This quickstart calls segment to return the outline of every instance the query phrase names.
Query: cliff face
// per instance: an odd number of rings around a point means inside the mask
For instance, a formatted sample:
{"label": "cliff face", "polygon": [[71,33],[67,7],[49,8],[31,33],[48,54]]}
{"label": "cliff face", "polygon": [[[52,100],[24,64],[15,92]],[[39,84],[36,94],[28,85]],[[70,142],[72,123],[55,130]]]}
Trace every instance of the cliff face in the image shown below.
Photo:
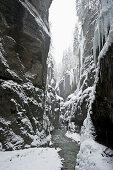
{"label": "cliff face", "polygon": [[[70,128],[74,123],[75,127],[75,131],[80,132],[82,126],[87,114],[89,108],[89,104],[91,100],[91,95],[95,79],[95,67],[93,53],[93,42],[95,27],[96,19],[98,18],[99,6],[99,1],[97,0],[91,0],[90,2],[86,0],[81,1],[77,0],[76,3],[76,8],[77,12],[78,22],[75,29],[75,35],[74,33],[75,38],[74,45],[75,54],[76,62],[75,70],[73,73],[73,78],[74,76],[73,83],[75,89],[74,93],[69,96],[64,104],[64,117]],[[67,85],[66,83],[65,86]],[[73,92],[72,90],[71,93]]]}
{"label": "cliff face", "polygon": [[113,2],[112,0],[110,1],[104,0],[101,2],[100,13],[97,22],[95,31],[94,44],[94,51],[95,63],[97,67],[96,83],[95,88],[95,99],[92,105],[92,109],[93,113],[91,116],[95,127],[96,133],[96,140],[101,143],[108,146],[109,147],[113,148],[113,138],[112,140],[113,132]]}
{"label": "cliff face", "polygon": [[[67,103],[66,106],[67,112],[73,116],[74,114],[75,120],[75,125],[78,125],[77,128],[82,126],[83,122],[87,115],[91,113],[91,119],[93,123],[96,133],[96,140],[101,143],[109,147],[113,148],[112,135],[113,137],[113,58],[112,60],[113,54],[113,0],[107,1],[108,0],[99,1],[97,0],[89,2],[85,0],[81,2],[81,1],[77,0],[77,12],[82,28],[81,37],[78,42],[82,43],[83,41],[83,46],[80,45],[78,58],[80,58],[79,62],[80,74],[80,80],[75,93]],[[71,112],[68,110],[71,102]],[[88,126],[85,130],[87,131]]]}
{"label": "cliff face", "polygon": [[[73,126],[75,131],[80,132],[83,123],[87,116],[87,113],[92,113],[91,116],[95,129],[96,133],[96,140],[101,143],[108,146],[113,148],[112,135],[113,137],[113,58],[113,1],[111,0],[107,1],[107,0],[100,1],[96,0],[86,1],[88,0],[82,0],[84,1],[77,0],[76,5],[78,20],[78,29],[76,26],[75,35],[75,57],[78,58],[78,64],[76,68],[77,75],[73,74],[77,77],[78,82],[76,82],[76,89],[74,93],[69,96],[64,104],[63,111],[62,109],[63,118],[68,127],[73,130],[71,127]],[[66,86],[69,90],[69,87],[66,85],[70,82],[68,78],[68,83],[64,86],[61,82],[62,88]]]}
{"label": "cliff face", "polygon": [[76,74],[77,69],[75,68],[71,69],[70,71],[66,71],[64,75],[58,84],[58,87],[56,89],[57,92],[59,96],[60,96],[65,99],[72,93],[76,90],[77,86],[77,81],[76,83],[77,77],[76,79],[77,73]]}
{"label": "cliff face", "polygon": [[[0,141],[5,149],[9,150],[15,148],[13,149],[17,149],[27,146],[32,145],[32,146],[45,144],[46,140],[46,136],[48,135],[49,131],[46,126],[50,120],[44,118],[44,93],[46,81],[47,70],[46,65],[46,61],[48,53],[50,39],[49,35],[48,20],[48,11],[51,1],[51,0],[45,1],[47,0],[1,0],[0,3]],[[46,125],[44,126],[44,120]]]}
{"label": "cliff face", "polygon": [[103,57],[100,61],[99,79],[96,85],[96,91],[94,103],[92,105],[93,114],[91,116],[95,127],[96,133],[96,140],[101,143],[108,146],[109,147],[113,148],[113,138],[112,140],[113,132],[113,43],[112,43],[107,50]]}
{"label": "cliff face", "polygon": [[[91,95],[95,78],[95,69],[93,53],[93,43],[94,35],[96,20],[98,18],[99,8],[99,1],[97,0],[91,0],[90,2],[86,0],[83,1],[77,0],[76,6],[79,23],[78,32],[80,28],[80,30],[79,34],[80,34],[79,38],[75,33],[75,38],[77,39],[78,43],[78,52],[77,56],[79,59],[78,63],[79,75],[79,82],[77,87],[75,104],[73,111],[75,115],[75,124],[77,124],[80,129],[83,124],[83,120],[84,121],[86,117],[88,112],[89,106],[91,99]],[[76,49],[77,51],[77,47],[76,45]]]}

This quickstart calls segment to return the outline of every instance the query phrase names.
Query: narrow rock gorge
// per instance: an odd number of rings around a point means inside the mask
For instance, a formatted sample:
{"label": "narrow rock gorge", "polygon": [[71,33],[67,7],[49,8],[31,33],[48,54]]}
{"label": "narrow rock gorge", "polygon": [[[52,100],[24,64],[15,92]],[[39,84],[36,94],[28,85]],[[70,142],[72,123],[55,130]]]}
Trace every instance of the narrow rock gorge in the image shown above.
{"label": "narrow rock gorge", "polygon": [[[1,152],[7,153],[7,151],[19,150],[23,150],[27,149],[26,153],[31,148],[43,148],[39,155],[46,149],[55,149],[55,154],[57,151],[56,147],[62,147],[57,158],[60,162],[58,167],[48,170],[66,169],[71,170],[113,170],[113,164],[113,82],[113,0],[75,0],[74,3],[75,14],[73,39],[73,43],[63,51],[59,65],[54,55],[55,50],[52,29],[52,23],[49,22],[50,9],[55,0],[0,0],[0,148]],[[67,23],[69,27],[72,27],[68,23],[69,19],[63,16]],[[63,2],[62,12],[66,5],[66,2]],[[76,151],[72,153],[72,145]],[[71,165],[70,160],[71,155],[73,160]],[[62,29],[60,24],[57,29]],[[64,36],[68,37],[67,31]],[[62,3],[59,1],[59,8]],[[34,153],[35,149],[29,152]],[[67,137],[72,138],[67,140]],[[38,165],[33,169],[38,168]],[[65,11],[68,13],[71,11]]]}

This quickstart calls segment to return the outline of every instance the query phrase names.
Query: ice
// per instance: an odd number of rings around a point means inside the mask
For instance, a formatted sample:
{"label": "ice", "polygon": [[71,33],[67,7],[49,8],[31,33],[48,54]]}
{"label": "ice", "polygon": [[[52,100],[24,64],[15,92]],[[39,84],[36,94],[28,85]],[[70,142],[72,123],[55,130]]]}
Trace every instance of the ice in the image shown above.
{"label": "ice", "polygon": [[107,40],[109,32],[110,29],[113,22],[113,1],[111,0],[103,0],[101,1],[101,5],[100,9],[101,8],[99,16],[97,20],[96,27],[94,35],[93,48],[93,52],[95,63],[96,64],[97,64],[97,60],[99,53],[101,50],[104,44]]}

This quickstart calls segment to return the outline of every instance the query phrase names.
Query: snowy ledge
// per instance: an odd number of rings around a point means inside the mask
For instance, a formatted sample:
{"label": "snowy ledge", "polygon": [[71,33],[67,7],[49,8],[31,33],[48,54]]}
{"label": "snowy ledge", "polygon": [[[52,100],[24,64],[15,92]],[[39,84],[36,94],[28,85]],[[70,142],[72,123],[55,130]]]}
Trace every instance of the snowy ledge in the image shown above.
{"label": "snowy ledge", "polygon": [[62,166],[62,163],[60,158],[58,154],[59,150],[60,149],[48,148],[30,148],[32,149],[27,149],[14,151],[0,152],[0,170],[61,170]]}
{"label": "snowy ledge", "polygon": [[77,133],[72,133],[68,131],[67,132],[65,135],[67,137],[75,141],[79,144],[80,144],[80,135]]}
{"label": "snowy ledge", "polygon": [[80,147],[80,151],[77,156],[77,164],[75,168],[75,170],[113,170],[113,151],[110,149],[98,143],[92,139],[88,139],[83,142],[82,143]]}
{"label": "snowy ledge", "polygon": [[86,120],[85,118],[84,123],[81,132],[81,136],[80,143],[81,141],[80,150],[77,156],[76,165],[75,170],[113,170],[113,150],[110,149],[105,146],[100,144],[95,141],[95,137],[91,134],[94,134],[95,132],[94,125],[93,127],[92,121],[90,115],[91,114],[88,114]]}

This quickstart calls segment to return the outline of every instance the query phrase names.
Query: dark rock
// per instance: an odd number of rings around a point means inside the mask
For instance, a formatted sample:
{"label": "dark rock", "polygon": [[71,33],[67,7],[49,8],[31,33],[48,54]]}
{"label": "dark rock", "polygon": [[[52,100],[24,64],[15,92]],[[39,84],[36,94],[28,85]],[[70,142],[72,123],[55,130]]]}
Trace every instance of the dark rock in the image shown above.
{"label": "dark rock", "polygon": [[[46,62],[48,54],[50,41],[48,23],[48,10],[52,0],[28,0],[28,2],[21,0],[1,0],[0,3],[0,141],[2,144],[4,149],[8,150],[24,148],[26,144],[30,146],[34,140],[33,136],[36,135],[40,138],[43,144],[43,138],[45,138],[48,134],[49,129],[43,126],[43,122],[44,106],[45,99],[44,95],[46,80],[47,71]],[[37,131],[44,132],[41,137]],[[37,146],[39,145],[37,142]]]}
{"label": "dark rock", "polygon": [[96,131],[97,137],[96,135],[96,140],[101,143],[109,147],[113,148],[113,137],[112,139],[113,133],[113,43],[109,48],[105,55],[101,58],[100,62],[99,79],[98,84],[97,82],[96,89],[95,100],[92,107],[93,114],[91,115]]}

